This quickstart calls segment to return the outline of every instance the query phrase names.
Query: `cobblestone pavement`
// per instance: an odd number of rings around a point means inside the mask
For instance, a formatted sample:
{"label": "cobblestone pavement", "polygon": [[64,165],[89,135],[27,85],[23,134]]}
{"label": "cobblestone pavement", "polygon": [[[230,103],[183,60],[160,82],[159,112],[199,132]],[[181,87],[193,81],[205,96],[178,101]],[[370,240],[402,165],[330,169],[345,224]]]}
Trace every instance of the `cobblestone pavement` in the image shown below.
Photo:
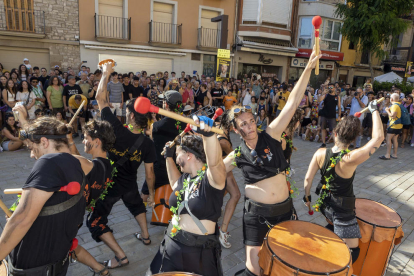
{"label": "cobblestone pavement", "polygon": [[[368,161],[358,167],[354,183],[354,190],[357,197],[379,201],[398,211],[404,221],[403,228],[405,235],[402,243],[397,246],[389,265],[387,276],[399,275],[403,276],[414,275],[414,181],[414,150],[408,146],[404,149],[399,149],[398,159],[389,161],[378,160],[378,156],[385,154],[385,148],[381,147]],[[145,246],[132,235],[140,230],[137,223],[122,202],[118,202],[114,207],[109,218],[109,225],[114,231],[115,237],[127,254],[131,265],[111,271],[112,275],[144,275],[157,250],[163,235],[164,227],[148,226],[152,242],[150,246]],[[15,201],[16,197],[12,195],[4,195],[2,191],[6,188],[14,188],[21,187],[25,182],[35,161],[29,158],[29,153],[26,149],[15,152],[6,152],[0,153],[0,198],[9,206]],[[305,207],[300,201],[303,195],[303,182],[310,160],[320,144],[308,142],[295,138],[293,143],[299,150],[293,153],[292,163],[295,171],[294,179],[300,192],[294,201],[300,219],[324,225],[327,223],[321,214],[315,212],[314,216],[309,216]],[[222,256],[222,264],[226,275],[232,276],[237,271],[244,267],[245,253],[242,241],[242,227],[243,196],[238,204],[230,224],[229,229],[231,236],[229,240],[233,246],[229,249],[223,249]],[[79,243],[86,249],[99,261],[103,261],[113,257],[113,253],[104,245],[92,240],[87,228],[83,226],[79,231],[78,236]],[[68,275],[74,276],[91,275],[86,266],[75,262],[70,266]],[[244,194],[244,187],[241,173],[237,168],[234,173],[242,194]],[[139,187],[143,182],[144,170],[142,165],[138,173]],[[240,143],[239,138],[232,134],[232,140],[235,147]],[[0,214],[0,232],[5,224],[4,216]],[[83,154],[83,147],[78,137],[76,140],[79,151]],[[147,213],[147,221],[151,220],[151,209]],[[319,173],[314,182],[314,188],[319,178]],[[227,195],[224,200],[227,201],[229,196]]]}

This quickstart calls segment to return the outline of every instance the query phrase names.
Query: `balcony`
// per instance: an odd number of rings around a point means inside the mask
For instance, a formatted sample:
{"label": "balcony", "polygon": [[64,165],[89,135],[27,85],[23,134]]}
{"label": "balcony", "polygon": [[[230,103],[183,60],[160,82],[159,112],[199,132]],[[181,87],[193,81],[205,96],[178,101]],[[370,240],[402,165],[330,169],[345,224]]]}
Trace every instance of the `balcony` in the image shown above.
{"label": "balcony", "polygon": [[407,60],[408,62],[409,49],[401,49],[395,48],[397,49],[393,49],[388,52],[388,56],[384,59],[384,63],[388,63],[392,65],[397,65],[406,66]]}
{"label": "balcony", "polygon": [[221,31],[218,29],[214,29],[202,28],[202,27],[198,29],[198,39],[197,48],[200,50],[211,50],[216,51],[220,46]]}
{"label": "balcony", "polygon": [[151,21],[149,24],[149,44],[153,46],[174,47],[172,48],[180,47],[182,40],[182,24],[180,25],[168,23],[157,22]]}
{"label": "balcony", "polygon": [[98,41],[107,42],[128,43],[131,38],[131,18],[113,17],[114,16],[99,15],[95,14],[94,19],[95,17],[95,36]]}
{"label": "balcony", "polygon": [[4,7],[0,9],[0,35],[4,35],[21,36],[28,37],[45,38],[45,15],[44,11],[32,10],[28,10],[9,8],[4,8]]}

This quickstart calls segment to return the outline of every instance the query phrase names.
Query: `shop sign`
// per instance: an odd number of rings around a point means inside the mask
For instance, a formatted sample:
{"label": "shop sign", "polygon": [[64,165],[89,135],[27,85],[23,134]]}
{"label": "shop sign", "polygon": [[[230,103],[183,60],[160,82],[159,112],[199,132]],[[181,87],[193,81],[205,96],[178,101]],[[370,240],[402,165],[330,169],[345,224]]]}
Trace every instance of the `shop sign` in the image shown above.
{"label": "shop sign", "polygon": [[[322,55],[321,59],[329,60],[342,61],[343,61],[344,55],[342,52],[337,52],[327,51],[321,50]],[[296,54],[296,57],[307,58],[309,58],[312,52],[312,49],[304,49],[300,48]]]}
{"label": "shop sign", "polygon": [[217,58],[221,58],[230,59],[230,50],[224,49],[218,49],[217,54]]}
{"label": "shop sign", "polygon": [[[291,65],[293,67],[298,67],[305,68],[309,60],[310,59],[298,58],[292,58]],[[319,64],[319,68],[322,70],[333,70],[335,65],[336,64],[332,61],[320,61]]]}

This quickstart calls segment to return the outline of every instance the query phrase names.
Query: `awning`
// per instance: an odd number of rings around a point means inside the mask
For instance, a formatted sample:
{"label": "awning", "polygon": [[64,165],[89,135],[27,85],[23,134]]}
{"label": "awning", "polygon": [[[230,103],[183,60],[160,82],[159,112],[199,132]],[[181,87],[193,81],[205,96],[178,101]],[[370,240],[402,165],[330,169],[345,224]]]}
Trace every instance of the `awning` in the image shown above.
{"label": "awning", "polygon": [[297,48],[289,47],[285,47],[286,51],[279,50],[263,49],[248,47],[238,47],[238,50],[243,51],[256,53],[260,53],[274,55],[286,56],[295,57],[297,50]]}

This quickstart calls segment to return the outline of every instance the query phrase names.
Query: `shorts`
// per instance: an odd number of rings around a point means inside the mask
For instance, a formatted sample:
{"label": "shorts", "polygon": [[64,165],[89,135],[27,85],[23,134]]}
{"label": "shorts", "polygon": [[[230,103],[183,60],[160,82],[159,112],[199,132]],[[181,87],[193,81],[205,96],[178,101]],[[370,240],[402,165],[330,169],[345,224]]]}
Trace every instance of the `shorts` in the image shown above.
{"label": "shorts", "polygon": [[312,119],[310,118],[304,118],[301,124],[302,127],[306,127],[308,125],[312,123]]}
{"label": "shorts", "polygon": [[390,117],[381,115],[380,118],[381,116],[381,120],[383,124],[388,124],[389,120],[389,118]]}
{"label": "shorts", "polygon": [[[243,240],[245,245],[252,246],[261,246],[271,226],[266,225],[266,220],[269,224],[274,225],[280,222],[286,221],[292,219],[293,207],[289,212],[275,217],[264,217],[259,215],[252,212],[248,212],[244,208],[243,215]],[[287,200],[285,202],[274,204],[274,208],[286,202]]]}
{"label": "shorts", "polygon": [[8,144],[9,146],[10,141],[4,141],[1,146],[2,146],[3,150],[5,151],[9,151]]}
{"label": "shorts", "polygon": [[402,129],[398,129],[388,128],[387,130],[387,134],[393,134],[398,135],[402,133]]}
{"label": "shorts", "polygon": [[322,210],[321,210],[323,214],[333,225],[334,233],[338,235],[340,238],[344,239],[361,238],[361,235],[359,226],[355,215],[352,219],[345,219],[341,218],[343,217],[342,213],[336,213],[333,211],[325,212],[323,208]]}
{"label": "shorts", "polygon": [[323,116],[320,116],[320,125],[322,130],[327,128],[331,131],[335,128],[336,124],[336,118],[327,118]]}
{"label": "shorts", "polygon": [[121,103],[112,103],[110,104],[114,107],[109,109],[111,110],[111,112],[115,114],[117,116],[122,116],[122,109],[120,107]]}
{"label": "shorts", "polygon": [[372,128],[372,115],[371,113],[367,113],[364,119],[362,124],[363,128]]}
{"label": "shorts", "polygon": [[403,125],[403,129],[410,129],[411,125]]}

